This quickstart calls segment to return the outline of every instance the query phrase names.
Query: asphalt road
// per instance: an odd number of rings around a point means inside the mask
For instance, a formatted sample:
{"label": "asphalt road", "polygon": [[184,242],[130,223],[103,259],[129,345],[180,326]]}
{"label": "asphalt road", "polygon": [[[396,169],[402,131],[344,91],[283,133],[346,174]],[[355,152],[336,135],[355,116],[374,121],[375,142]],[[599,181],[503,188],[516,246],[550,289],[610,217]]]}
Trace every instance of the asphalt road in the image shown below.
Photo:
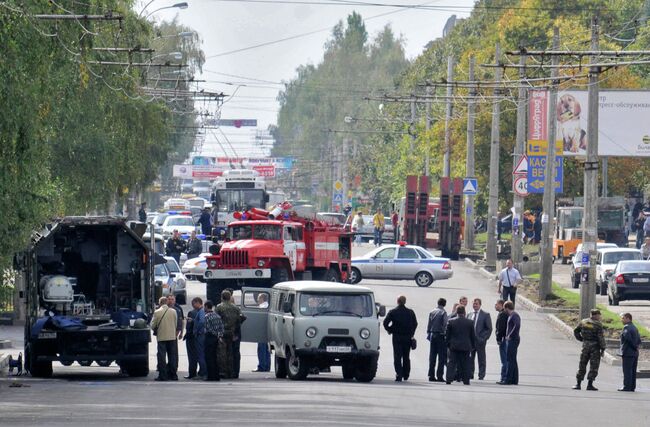
{"label": "asphalt road", "polygon": [[[116,367],[105,368],[56,365],[52,379],[0,379],[0,425],[187,425],[192,424],[243,425],[322,425],[377,426],[409,425],[448,426],[553,426],[557,425],[586,426],[650,426],[650,380],[639,380],[638,393],[623,394],[616,391],[622,381],[620,369],[603,364],[596,385],[600,387],[600,392],[572,391],[579,352],[578,345],[552,329],[539,315],[522,310],[522,340],[519,353],[520,369],[520,386],[497,386],[499,367],[497,345],[492,337],[487,348],[488,367],[486,380],[472,381],[472,385],[431,383],[427,381],[428,350],[425,337],[427,315],[440,296],[447,298],[450,306],[462,295],[482,298],[486,309],[494,314],[493,303],[497,296],[495,285],[461,262],[455,262],[453,279],[434,283],[430,288],[418,288],[411,281],[362,281],[374,290],[378,301],[392,307],[397,296],[404,293],[408,305],[415,310],[420,324],[417,333],[419,347],[412,355],[412,373],[409,382],[395,383],[392,365],[392,350],[389,337],[383,333],[378,376],[370,385],[342,380],[340,368],[334,368],[332,373],[309,377],[307,381],[276,380],[272,374],[251,373],[257,362],[255,344],[242,345],[242,373],[240,379],[215,383],[187,381],[161,383],[153,382],[154,372],[146,379],[132,379],[120,376]],[[204,294],[204,286],[197,282],[190,282],[190,296]],[[181,375],[186,368],[185,349],[180,345]],[[13,380],[24,386],[15,388],[9,387]],[[150,366],[155,366],[152,342]]]}

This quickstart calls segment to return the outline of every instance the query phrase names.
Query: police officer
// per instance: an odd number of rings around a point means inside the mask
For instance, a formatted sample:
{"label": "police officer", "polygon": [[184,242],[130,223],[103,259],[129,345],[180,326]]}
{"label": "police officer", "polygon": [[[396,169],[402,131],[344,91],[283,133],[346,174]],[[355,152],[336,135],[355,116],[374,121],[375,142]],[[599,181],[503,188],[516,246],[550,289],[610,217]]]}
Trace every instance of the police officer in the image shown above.
{"label": "police officer", "polygon": [[577,382],[573,389],[576,390],[581,390],[581,383],[585,376],[587,363],[589,362],[590,366],[589,372],[587,376],[588,382],[586,389],[595,391],[599,390],[592,385],[597,376],[600,363],[600,359],[606,348],[600,311],[596,309],[592,309],[590,313],[591,317],[587,319],[583,319],[574,330],[574,334],[577,340],[583,343],[579,364],[579,368],[576,376]]}
{"label": "police officer", "polygon": [[224,378],[235,378],[234,359],[234,341],[239,340],[238,332],[241,326],[241,310],[231,302],[232,295],[230,291],[224,290],[221,295],[222,302],[215,307],[215,311],[221,318],[224,325],[224,331],[222,339],[219,346],[219,364],[221,373]]}
{"label": "police officer", "polygon": [[180,259],[181,253],[185,252],[186,248],[186,243],[181,237],[177,229],[175,229],[171,238],[167,240],[165,248],[167,256],[172,256],[180,265]]}

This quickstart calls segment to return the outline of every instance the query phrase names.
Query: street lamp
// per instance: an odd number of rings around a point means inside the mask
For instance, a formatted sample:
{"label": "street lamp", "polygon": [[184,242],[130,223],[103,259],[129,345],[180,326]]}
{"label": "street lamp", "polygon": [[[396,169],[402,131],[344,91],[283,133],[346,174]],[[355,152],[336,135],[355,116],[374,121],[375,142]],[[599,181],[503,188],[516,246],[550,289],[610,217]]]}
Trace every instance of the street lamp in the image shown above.
{"label": "street lamp", "polygon": [[166,9],[176,8],[181,9],[187,9],[188,7],[188,3],[186,2],[182,2],[169,6],[167,6],[156,9],[153,11],[147,14],[144,19],[146,19],[153,14],[159,11]]}

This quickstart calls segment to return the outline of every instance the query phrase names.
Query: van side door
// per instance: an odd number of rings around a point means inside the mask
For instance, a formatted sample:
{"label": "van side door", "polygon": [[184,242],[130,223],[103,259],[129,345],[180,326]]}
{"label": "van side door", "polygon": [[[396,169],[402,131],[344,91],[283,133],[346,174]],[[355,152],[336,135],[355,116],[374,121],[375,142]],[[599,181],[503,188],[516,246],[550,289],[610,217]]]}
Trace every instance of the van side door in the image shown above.
{"label": "van side door", "polygon": [[243,287],[240,305],[241,310],[246,319],[241,326],[241,341],[247,342],[265,343],[269,341],[268,331],[269,313],[271,290],[267,288],[255,288]]}

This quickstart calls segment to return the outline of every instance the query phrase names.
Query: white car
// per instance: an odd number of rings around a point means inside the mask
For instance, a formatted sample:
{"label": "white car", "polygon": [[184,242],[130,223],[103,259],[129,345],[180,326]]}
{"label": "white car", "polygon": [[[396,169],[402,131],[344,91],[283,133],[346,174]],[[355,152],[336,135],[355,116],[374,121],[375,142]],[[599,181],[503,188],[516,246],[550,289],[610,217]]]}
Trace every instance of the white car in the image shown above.
{"label": "white car", "polygon": [[351,283],[358,283],[364,278],[373,279],[414,280],[419,287],[429,287],[434,281],[452,278],[453,273],[449,259],[435,256],[423,248],[415,245],[389,244],[375,249],[360,257],[353,258],[350,279]]}
{"label": "white car", "polygon": [[[580,283],[580,275],[582,268],[582,243],[579,243],[576,249],[576,253],[572,259],[572,268],[570,274],[573,288],[578,288]],[[607,248],[617,248],[618,246],[613,243],[596,243],[596,250]]]}
{"label": "white car", "polygon": [[204,274],[207,268],[207,262],[206,257],[210,255],[209,253],[202,253],[197,257],[187,260],[183,265],[181,269],[182,272],[188,280],[198,280],[204,283]]}
{"label": "white car", "polygon": [[165,218],[161,228],[161,232],[164,238],[167,239],[171,237],[174,230],[178,230],[181,235],[185,235],[189,236],[191,232],[197,230],[197,227],[191,215],[170,215]]}
{"label": "white car", "polygon": [[596,264],[596,281],[598,289],[606,289],[609,277],[607,276],[612,273],[616,267],[617,263],[624,260],[642,260],[641,250],[629,248],[605,248],[603,249],[598,249],[598,254]]}
{"label": "white car", "polygon": [[157,264],[154,268],[154,275],[155,285],[161,287],[162,292],[162,296],[168,296],[173,286],[173,281],[170,274],[167,264]]}
{"label": "white car", "polygon": [[185,276],[182,272],[178,264],[174,258],[166,256],[165,258],[167,262],[166,266],[172,279],[172,286],[171,290],[175,296],[178,304],[186,304],[187,299],[186,284],[187,280]]}

